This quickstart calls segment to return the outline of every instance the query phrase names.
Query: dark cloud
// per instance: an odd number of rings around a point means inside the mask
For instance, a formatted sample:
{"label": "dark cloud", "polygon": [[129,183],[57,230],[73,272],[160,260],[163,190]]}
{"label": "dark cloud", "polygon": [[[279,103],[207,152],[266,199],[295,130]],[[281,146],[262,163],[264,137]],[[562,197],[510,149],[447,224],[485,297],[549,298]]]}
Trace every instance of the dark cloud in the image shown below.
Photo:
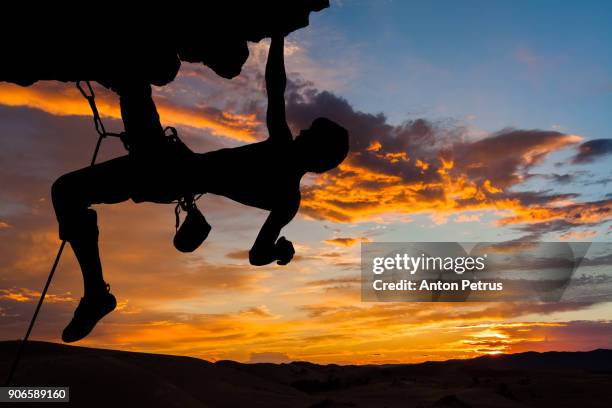
{"label": "dark cloud", "polygon": [[[608,320],[597,320],[591,321],[579,320],[555,324],[546,325],[548,324],[536,325],[530,328],[531,336],[524,339],[510,348],[509,352],[538,351],[560,350],[577,351],[589,351],[598,348],[612,348],[612,322]],[[499,329],[510,337],[519,336],[522,328],[508,325]],[[545,338],[545,342],[540,340]]]}
{"label": "dark cloud", "polygon": [[[454,164],[473,179],[483,180],[487,179],[499,186],[510,186],[521,181],[523,171],[539,163],[550,152],[577,142],[580,138],[554,131],[505,129],[476,141],[470,140],[465,128],[456,123],[450,125],[446,122],[434,122],[424,119],[409,120],[397,126],[390,125],[383,113],[373,114],[356,111],[347,100],[325,91],[321,92],[311,88],[311,84],[297,80],[289,88],[287,103],[287,114],[295,129],[307,128],[316,117],[324,116],[341,124],[348,129],[351,136],[352,163],[387,174],[400,176],[404,182],[439,180],[440,157],[449,160],[454,160]],[[417,159],[426,164],[428,168],[419,167]]]}
{"label": "dark cloud", "polygon": [[[331,93],[314,89],[310,83],[298,79],[290,82],[287,100],[287,113],[293,129],[307,128],[315,117],[325,116],[345,126],[351,135],[351,153],[344,165],[325,176],[322,183],[304,188],[304,212],[315,218],[347,222],[374,217],[387,212],[459,211],[481,209],[507,209],[518,214],[508,218],[532,224],[535,220],[527,218],[555,212],[555,218],[564,218],[557,213],[563,210],[531,212],[531,209],[551,207],[578,198],[579,194],[575,192],[558,193],[550,189],[537,191],[519,191],[515,188],[536,175],[530,171],[552,153],[576,144],[582,139],[578,136],[554,131],[534,129],[530,130],[506,128],[475,140],[461,124],[449,122],[436,122],[423,119],[410,120],[398,125],[391,125],[383,114],[371,114],[355,110],[347,100]],[[567,174],[539,175],[560,183],[571,184],[582,172]],[[576,212],[573,205],[568,208],[574,218],[564,224],[570,229],[582,219]],[[546,223],[537,226],[543,228],[550,224]]]}
{"label": "dark cloud", "polygon": [[588,163],[607,155],[612,154],[612,139],[594,139],[581,144],[578,148],[579,152],[573,157],[572,161],[574,164],[583,163]]}
{"label": "dark cloud", "polygon": [[565,220],[555,220],[551,221],[527,224],[516,227],[516,229],[525,232],[530,233],[530,237],[533,239],[536,237],[541,237],[544,233],[551,232],[562,232],[571,229],[573,225]]}
{"label": "dark cloud", "polygon": [[499,222],[502,224],[513,224],[515,229],[528,233],[528,238],[536,240],[540,238],[543,234],[551,232],[566,232],[575,227],[584,227],[601,225],[609,221],[612,216],[612,199],[606,199],[604,200],[571,204],[561,207],[544,208],[540,207],[532,211],[527,209],[516,216],[503,219]]}
{"label": "dark cloud", "polygon": [[577,137],[554,131],[505,129],[485,138],[472,143],[463,143],[455,145],[452,152],[453,156],[458,158],[460,164],[471,178],[491,180],[496,186],[509,187],[521,182],[525,176],[526,170],[541,162],[549,153],[578,141]]}
{"label": "dark cloud", "polygon": [[567,184],[571,183],[575,181],[577,177],[577,175],[573,174],[558,174],[555,173],[548,175],[548,178],[558,183],[563,184]]}
{"label": "dark cloud", "polygon": [[546,174],[530,174],[529,177],[539,177],[548,180],[552,181],[559,184],[570,184],[575,182],[579,179],[580,175],[581,177],[589,173],[582,171],[577,172],[561,174],[554,173]]}
{"label": "dark cloud", "polygon": [[597,180],[586,182],[585,181],[585,185],[603,185],[604,187],[608,185],[606,184],[612,183],[612,177],[605,177],[607,178],[602,178]]}

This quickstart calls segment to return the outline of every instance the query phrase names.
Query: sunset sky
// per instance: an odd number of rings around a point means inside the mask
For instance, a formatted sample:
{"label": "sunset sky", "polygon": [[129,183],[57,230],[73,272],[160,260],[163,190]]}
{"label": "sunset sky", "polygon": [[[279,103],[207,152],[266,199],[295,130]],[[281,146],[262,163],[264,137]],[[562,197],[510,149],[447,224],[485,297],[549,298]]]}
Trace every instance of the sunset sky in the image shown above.
{"label": "sunset sky", "polygon": [[[267,214],[220,197],[206,195],[198,203],[213,228],[207,242],[193,254],[181,254],[173,248],[174,206],[131,203],[97,206],[103,266],[119,305],[80,345],[201,357],[208,360],[273,361],[306,360],[321,363],[391,363],[473,357],[484,353],[612,348],[612,303],[597,301],[577,303],[361,303],[359,258],[361,242],[410,241],[491,241],[522,240],[610,241],[612,234],[612,54],[610,50],[612,7],[604,2],[364,1],[334,1],[331,8],[312,15],[310,26],[288,36],[285,49],[289,83],[286,97],[288,119],[295,133],[319,116],[326,116],[348,128],[351,138],[351,155],[337,170],[303,179],[301,212],[282,233],[295,244],[296,256],[288,266],[251,267],[246,256]],[[50,185],[60,175],[87,165],[96,142],[89,107],[72,84],[45,81],[26,88],[0,82],[0,341],[23,336],[60,242],[50,198]],[[202,152],[266,139],[263,72],[268,43],[250,44],[251,53],[241,75],[231,80],[221,79],[205,66],[183,63],[176,81],[154,91],[163,124],[177,127],[180,137],[195,151]],[[66,249],[32,337],[57,343],[82,294],[82,278],[71,250]],[[100,109],[110,130],[121,130],[117,96],[96,84]],[[105,140],[99,162],[125,153],[119,140]]]}

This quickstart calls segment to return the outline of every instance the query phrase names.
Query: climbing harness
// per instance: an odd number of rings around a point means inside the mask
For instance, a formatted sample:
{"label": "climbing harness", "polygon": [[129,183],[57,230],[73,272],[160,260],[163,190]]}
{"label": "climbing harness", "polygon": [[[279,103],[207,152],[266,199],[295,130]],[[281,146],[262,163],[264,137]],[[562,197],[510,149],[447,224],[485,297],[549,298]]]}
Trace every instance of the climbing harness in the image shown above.
{"label": "climbing harness", "polygon": [[[26,344],[28,340],[43,302],[62,254],[67,241],[62,239],[62,241],[43,290],[23,340],[21,342],[17,353],[10,371],[4,386],[10,386],[14,373],[15,372]],[[123,139],[124,133],[119,134],[107,132],[101,119],[95,101],[95,94],[90,81],[84,81],[86,85],[87,90],[81,85],[81,81],[77,81],[76,86],[81,93],[88,102],[92,111],[95,129],[99,136],[93,154],[90,166],[95,164],[102,140],[108,136],[119,137]]]}

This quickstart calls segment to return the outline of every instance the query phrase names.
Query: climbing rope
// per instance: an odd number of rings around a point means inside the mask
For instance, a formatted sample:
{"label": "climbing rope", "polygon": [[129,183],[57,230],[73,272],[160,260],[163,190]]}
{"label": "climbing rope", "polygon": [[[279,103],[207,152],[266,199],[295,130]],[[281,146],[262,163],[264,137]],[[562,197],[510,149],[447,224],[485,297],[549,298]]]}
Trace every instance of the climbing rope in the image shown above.
{"label": "climbing rope", "polygon": [[[21,342],[17,353],[10,371],[5,383],[5,386],[9,387],[15,372],[26,344],[28,340],[49,287],[62,254],[67,240],[63,240],[60,245],[59,249],[34,313],[23,340]],[[91,85],[90,81],[84,81],[86,85],[87,90],[81,85],[81,81],[77,81],[76,86],[89,104],[92,111],[95,129],[99,136],[93,154],[90,166],[95,164],[102,140],[108,136],[121,137],[123,141],[124,133],[119,134],[107,132],[102,121],[95,102],[95,93]]]}

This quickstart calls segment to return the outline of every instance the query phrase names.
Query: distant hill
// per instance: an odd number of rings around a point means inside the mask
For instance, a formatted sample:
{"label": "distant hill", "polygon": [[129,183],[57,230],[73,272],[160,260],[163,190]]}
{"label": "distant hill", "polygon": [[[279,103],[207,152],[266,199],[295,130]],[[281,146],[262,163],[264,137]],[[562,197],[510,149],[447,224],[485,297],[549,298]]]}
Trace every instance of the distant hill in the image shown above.
{"label": "distant hill", "polygon": [[[488,407],[612,407],[612,350],[596,350],[588,352],[551,352],[479,357],[475,359],[403,365],[361,366],[320,365],[304,362],[281,364],[244,364],[231,361],[209,362],[195,358],[97,349],[41,342],[30,342],[12,385],[70,386],[71,406],[80,407],[337,407]],[[6,375],[17,347],[18,342],[0,342],[0,380]],[[37,402],[36,407],[46,406]]]}

